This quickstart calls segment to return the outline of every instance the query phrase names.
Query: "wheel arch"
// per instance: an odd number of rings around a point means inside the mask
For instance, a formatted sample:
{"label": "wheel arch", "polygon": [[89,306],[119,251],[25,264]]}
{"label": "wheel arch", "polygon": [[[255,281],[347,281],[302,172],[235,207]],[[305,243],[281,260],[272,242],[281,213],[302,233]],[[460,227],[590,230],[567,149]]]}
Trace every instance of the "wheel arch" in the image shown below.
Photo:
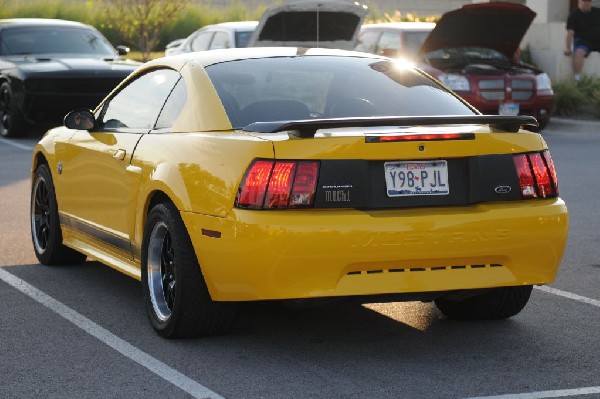
{"label": "wheel arch", "polygon": [[143,204],[138,207],[136,227],[135,238],[133,246],[134,256],[141,261],[141,256],[143,248],[144,235],[144,231],[151,209],[158,204],[166,202],[173,204],[178,209],[180,209],[170,196],[164,191],[160,189],[151,190],[146,197]]}
{"label": "wheel arch", "polygon": [[31,176],[32,180],[36,170],[40,165],[45,164],[49,164],[48,160],[46,156],[42,151],[38,150],[37,150],[32,157],[31,174]]}

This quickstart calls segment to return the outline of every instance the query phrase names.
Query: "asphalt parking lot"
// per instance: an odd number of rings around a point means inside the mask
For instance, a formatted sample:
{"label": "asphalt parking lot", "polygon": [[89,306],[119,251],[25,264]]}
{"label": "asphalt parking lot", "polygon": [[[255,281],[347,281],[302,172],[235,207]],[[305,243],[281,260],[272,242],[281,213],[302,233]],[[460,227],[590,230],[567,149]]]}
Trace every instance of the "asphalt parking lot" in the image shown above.
{"label": "asphalt parking lot", "polygon": [[0,303],[4,304],[0,319],[0,348],[3,355],[0,364],[0,397],[152,398],[157,397],[294,398],[481,398],[526,399],[562,397],[591,399],[600,397],[600,258],[597,205],[600,171],[600,129],[594,124],[557,120],[544,134],[557,165],[562,196],[568,203],[571,218],[569,243],[555,284],[537,288],[524,311],[510,320],[500,322],[462,323],[447,320],[429,303],[346,305],[314,309],[291,309],[271,303],[248,304],[231,336],[195,340],[166,341],[158,337],[148,324],[143,309],[139,283],[91,260],[77,267],[46,267],[38,265],[30,244],[28,220],[29,160],[34,139],[0,141],[0,214],[2,237],[0,241]]}

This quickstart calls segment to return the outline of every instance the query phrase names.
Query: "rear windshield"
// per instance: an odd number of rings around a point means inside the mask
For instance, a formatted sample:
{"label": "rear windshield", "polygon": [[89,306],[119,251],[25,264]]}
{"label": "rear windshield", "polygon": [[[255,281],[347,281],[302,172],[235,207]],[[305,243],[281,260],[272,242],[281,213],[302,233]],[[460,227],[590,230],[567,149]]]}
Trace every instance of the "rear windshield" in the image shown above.
{"label": "rear windshield", "polygon": [[219,63],[206,68],[234,127],[238,129],[254,122],[342,117],[457,115],[474,115],[474,111],[431,79],[412,69],[400,68],[391,60],[355,57],[317,56],[300,56],[241,60]]}
{"label": "rear windshield", "polygon": [[4,56],[15,55],[58,54],[75,54],[88,55],[90,54],[109,57],[117,56],[114,50],[105,39],[92,29],[51,26],[43,26],[41,27],[30,27],[6,28],[2,30],[0,37],[0,55]]}

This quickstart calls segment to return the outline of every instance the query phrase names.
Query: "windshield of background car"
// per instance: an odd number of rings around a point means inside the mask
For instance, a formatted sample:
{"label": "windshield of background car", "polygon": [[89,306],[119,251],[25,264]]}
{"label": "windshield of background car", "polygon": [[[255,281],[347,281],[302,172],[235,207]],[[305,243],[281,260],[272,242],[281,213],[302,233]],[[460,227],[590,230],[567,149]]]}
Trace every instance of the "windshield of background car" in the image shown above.
{"label": "windshield of background car", "polygon": [[76,54],[87,55],[92,54],[98,56],[115,57],[116,53],[103,37],[96,32],[90,29],[86,29],[54,26],[25,27],[6,28],[2,30],[0,38],[0,55],[4,56],[17,55],[42,54]]}
{"label": "windshield of background car", "polygon": [[474,60],[504,63],[510,62],[505,55],[493,49],[476,47],[454,47],[456,48],[439,49],[425,54],[425,57],[430,60],[438,60],[449,63],[456,62],[466,61],[470,62]]}
{"label": "windshield of background car", "polygon": [[431,31],[405,31],[403,35],[404,42],[405,52],[412,55],[416,55],[428,36]]}
{"label": "windshield of background car", "polygon": [[415,69],[403,67],[391,60],[371,58],[328,56],[301,56],[238,60],[209,65],[206,70],[217,91],[232,124],[236,129],[254,122],[342,117],[454,115],[474,115],[474,111],[451,93]]}

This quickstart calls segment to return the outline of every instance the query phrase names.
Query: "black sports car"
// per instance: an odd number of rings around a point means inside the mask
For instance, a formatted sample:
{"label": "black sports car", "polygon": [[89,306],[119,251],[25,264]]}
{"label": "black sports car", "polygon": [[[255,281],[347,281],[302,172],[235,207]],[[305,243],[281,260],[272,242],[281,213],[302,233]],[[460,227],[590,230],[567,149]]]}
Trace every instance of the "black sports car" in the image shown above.
{"label": "black sports car", "polygon": [[129,51],[125,46],[118,46],[116,50],[101,33],[91,26],[76,22],[52,19],[24,19],[0,19],[0,135],[6,137],[14,137],[28,133],[34,127],[43,127],[61,124],[65,114],[75,108],[86,107],[92,109],[120,82],[138,66],[136,62],[120,59],[120,55],[124,55]]}

